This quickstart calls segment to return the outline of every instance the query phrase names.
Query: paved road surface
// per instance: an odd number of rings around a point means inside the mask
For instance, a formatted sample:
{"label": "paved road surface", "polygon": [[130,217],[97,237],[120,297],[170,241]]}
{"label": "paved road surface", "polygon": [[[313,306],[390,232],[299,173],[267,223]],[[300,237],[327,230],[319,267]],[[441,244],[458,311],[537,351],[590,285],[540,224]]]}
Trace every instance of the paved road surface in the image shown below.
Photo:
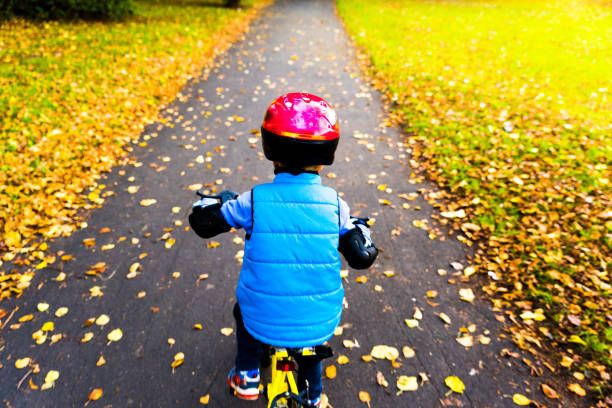
{"label": "paved road surface", "polygon": [[[210,407],[265,407],[264,399],[251,403],[238,401],[228,393],[225,379],[234,357],[234,337],[222,335],[221,328],[233,327],[232,308],[240,265],[234,255],[243,248],[240,230],[214,239],[219,245],[211,248],[185,228],[190,205],[196,198],[189,186],[198,183],[219,183],[216,188],[241,192],[273,178],[271,165],[262,156],[259,138],[250,131],[259,128],[267,105],[277,96],[288,91],[304,90],[326,97],[338,111],[342,137],[335,164],[322,172],[324,182],[340,191],[355,215],[374,217],[373,238],[382,251],[375,265],[366,272],[351,270],[345,282],[347,307],[343,316],[344,333],[330,340],[337,355],[345,354],[351,362],[337,367],[337,378],[324,380],[325,390],[335,408],[366,406],[357,399],[360,389],[371,393],[372,407],[513,407],[510,397],[515,392],[543,397],[521,358],[502,357],[501,349],[517,352],[501,335],[501,327],[487,301],[478,298],[472,303],[460,300],[459,289],[471,287],[478,293],[478,278],[464,283],[449,264],[456,261],[469,266],[469,248],[444,231],[434,240],[412,222],[429,219],[432,209],[425,198],[433,188],[420,180],[410,165],[409,151],[397,129],[386,126],[380,96],[359,77],[355,56],[331,1],[279,1],[264,11],[244,40],[234,45],[203,81],[193,81],[163,114],[164,121],[152,125],[142,134],[147,146],[134,145],[132,164],[116,168],[103,182],[113,194],[100,209],[85,215],[88,226],[68,238],[52,242],[51,249],[73,255],[72,260],[55,265],[68,275],[63,283],[52,279],[60,273],[55,269],[43,270],[22,298],[9,300],[1,306],[10,310],[19,305],[15,318],[32,312],[36,318],[17,329],[0,332],[0,399],[6,407],[82,407],[92,389],[103,388],[104,396],[89,407],[198,407],[201,395],[210,394]],[[17,390],[17,385],[27,371],[14,368],[15,358],[32,357],[43,372],[30,377],[39,387],[49,369],[61,373],[52,390],[32,391],[27,378]],[[378,344],[415,349],[414,358],[401,358],[401,367],[393,368],[390,361],[363,362],[360,358]],[[30,335],[50,320],[64,337],[54,344],[36,345]],[[417,391],[396,395],[395,383],[399,375],[419,376],[421,372],[429,378]],[[452,374],[461,378],[467,388],[465,394],[450,394],[443,380]],[[455,340],[462,327],[472,326],[475,345],[466,349]],[[87,318],[109,315],[108,325],[84,327]],[[98,278],[85,273],[97,262],[105,262],[105,270]],[[409,328],[404,321],[413,316],[417,307],[422,315],[418,328]],[[106,336],[114,328],[122,329],[124,338],[109,345]],[[142,271],[133,279],[125,278],[134,262],[142,264]],[[172,371],[171,364],[176,353],[184,352],[184,364]],[[375,384],[377,370],[391,383],[387,389]],[[55,317],[53,313],[62,305],[70,309],[64,317]],[[51,305],[47,313],[36,310],[39,301]],[[103,296],[91,297],[90,288],[100,286]],[[359,345],[351,350],[342,345],[345,338]],[[91,342],[80,342],[87,331],[95,334]],[[155,198],[157,203],[144,208],[141,200]],[[96,238],[93,248],[83,244],[85,238]],[[354,281],[361,274],[369,278],[365,284]],[[439,315],[444,312],[452,322],[445,325]],[[427,291],[437,291],[437,297],[427,298]],[[138,192],[129,193],[129,186],[139,186]],[[203,324],[202,331],[193,329],[195,323]],[[386,277],[383,271],[393,271],[396,276]],[[101,355],[107,363],[96,367]],[[440,277],[438,269],[449,271]]]}

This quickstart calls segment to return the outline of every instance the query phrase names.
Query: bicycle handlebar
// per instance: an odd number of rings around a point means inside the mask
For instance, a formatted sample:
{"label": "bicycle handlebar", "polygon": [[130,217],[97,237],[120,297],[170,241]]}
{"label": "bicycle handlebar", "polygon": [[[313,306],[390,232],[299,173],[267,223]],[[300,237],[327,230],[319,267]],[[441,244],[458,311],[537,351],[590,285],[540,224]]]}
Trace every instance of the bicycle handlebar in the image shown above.
{"label": "bicycle handlebar", "polygon": [[204,194],[199,191],[196,191],[196,194],[201,198],[210,198],[219,200],[221,204],[225,203],[226,202],[237,198],[238,194],[235,192],[228,190],[226,190],[216,195],[212,195]]}

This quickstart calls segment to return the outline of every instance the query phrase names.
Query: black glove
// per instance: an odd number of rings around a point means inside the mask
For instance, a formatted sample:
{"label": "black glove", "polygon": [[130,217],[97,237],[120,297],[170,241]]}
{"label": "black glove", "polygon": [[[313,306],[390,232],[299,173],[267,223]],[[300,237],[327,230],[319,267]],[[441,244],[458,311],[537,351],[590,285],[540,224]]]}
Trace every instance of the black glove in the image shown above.
{"label": "black glove", "polygon": [[373,244],[371,240],[366,219],[357,218],[353,218],[353,223],[355,227],[344,234],[340,237],[339,246],[339,250],[343,255],[351,267],[355,269],[365,269],[371,266],[375,260],[378,254],[378,250]]}

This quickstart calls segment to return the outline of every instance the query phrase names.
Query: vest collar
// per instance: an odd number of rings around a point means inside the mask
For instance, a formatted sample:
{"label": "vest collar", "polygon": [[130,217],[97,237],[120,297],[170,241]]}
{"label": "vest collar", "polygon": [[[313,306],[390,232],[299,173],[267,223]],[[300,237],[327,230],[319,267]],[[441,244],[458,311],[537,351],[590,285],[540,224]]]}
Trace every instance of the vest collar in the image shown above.
{"label": "vest collar", "polygon": [[278,167],[280,168],[275,168],[274,172],[275,176],[276,174],[285,173],[289,173],[295,175],[297,175],[301,173],[305,173],[318,174],[318,172],[317,171],[307,170],[297,167]]}
{"label": "vest collar", "polygon": [[295,175],[288,173],[283,172],[276,174],[274,179],[274,183],[286,183],[309,184],[321,184],[321,178],[318,174],[308,173],[302,173]]}

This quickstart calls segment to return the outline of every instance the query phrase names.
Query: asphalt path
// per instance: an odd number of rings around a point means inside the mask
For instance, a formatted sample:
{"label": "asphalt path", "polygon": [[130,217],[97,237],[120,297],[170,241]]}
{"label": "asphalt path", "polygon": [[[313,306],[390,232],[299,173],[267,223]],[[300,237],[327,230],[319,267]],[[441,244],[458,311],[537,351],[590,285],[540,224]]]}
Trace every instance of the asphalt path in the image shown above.
{"label": "asphalt path", "polygon": [[[233,335],[226,336],[221,329],[234,327],[232,312],[244,234],[236,230],[205,242],[188,229],[187,216],[196,197],[192,189],[197,183],[208,189],[243,191],[273,178],[272,165],[263,158],[258,130],[269,102],[288,91],[307,91],[324,97],[334,106],[340,118],[341,140],[334,164],[322,171],[324,183],[340,191],[355,215],[375,218],[372,236],[381,253],[373,267],[366,271],[347,270],[345,308],[342,320],[343,333],[329,341],[337,356],[323,364],[337,366],[337,377],[324,380],[324,390],[334,408],[367,406],[357,398],[360,390],[370,393],[372,407],[510,407],[515,392],[543,401],[538,382],[502,329],[503,312],[494,310],[478,289],[489,277],[476,275],[468,277],[450,264],[457,261],[467,268],[472,249],[442,227],[431,237],[433,205],[436,191],[412,166],[410,148],[397,128],[389,127],[380,97],[360,76],[356,56],[331,1],[278,1],[263,11],[246,36],[182,91],[175,102],[162,111],[162,120],[147,127],[127,163],[101,179],[106,202],[100,208],[83,215],[86,226],[71,236],[51,242],[51,250],[73,256],[39,272],[29,290],[21,298],[6,300],[2,306],[8,310],[19,309],[0,336],[0,400],[5,407],[83,407],[92,389],[102,388],[103,396],[89,407],[198,407],[200,398],[208,393],[212,407],[266,407],[264,398],[256,402],[239,401],[227,391],[226,376],[233,363],[235,344]],[[389,360],[362,361],[375,345],[395,346],[401,354],[394,367]],[[397,394],[396,382],[400,375],[418,376],[419,390]],[[51,320],[55,326],[43,344],[36,344],[31,335]],[[15,368],[15,360],[29,356],[40,369],[40,374]],[[450,392],[444,381],[449,376],[458,376],[466,386],[463,394]],[[51,390],[39,390],[49,369],[60,373]],[[108,324],[86,326],[87,319],[108,315]],[[473,302],[462,300],[458,290],[471,288],[475,294]],[[124,337],[111,343],[106,335],[119,327]],[[184,363],[173,369],[171,365],[177,353],[184,353]],[[465,347],[455,339],[468,335],[474,343]],[[386,387],[376,384],[379,371],[390,384]],[[33,320],[18,324],[18,317],[33,313]],[[343,354],[350,362],[341,366],[334,360]],[[98,276],[86,273],[102,261]],[[415,351],[411,358],[403,356],[404,345]],[[59,307],[69,308],[65,316],[54,316]],[[410,328],[404,320],[413,318],[419,326]],[[45,313],[38,310],[40,302],[50,305]],[[157,200],[150,206],[140,205],[146,199]],[[55,279],[61,271],[67,276],[62,282]],[[368,279],[365,283],[356,282],[360,275]],[[62,334],[52,344],[51,335]],[[94,338],[83,341],[89,331]],[[345,347],[349,339],[355,347]]]}

